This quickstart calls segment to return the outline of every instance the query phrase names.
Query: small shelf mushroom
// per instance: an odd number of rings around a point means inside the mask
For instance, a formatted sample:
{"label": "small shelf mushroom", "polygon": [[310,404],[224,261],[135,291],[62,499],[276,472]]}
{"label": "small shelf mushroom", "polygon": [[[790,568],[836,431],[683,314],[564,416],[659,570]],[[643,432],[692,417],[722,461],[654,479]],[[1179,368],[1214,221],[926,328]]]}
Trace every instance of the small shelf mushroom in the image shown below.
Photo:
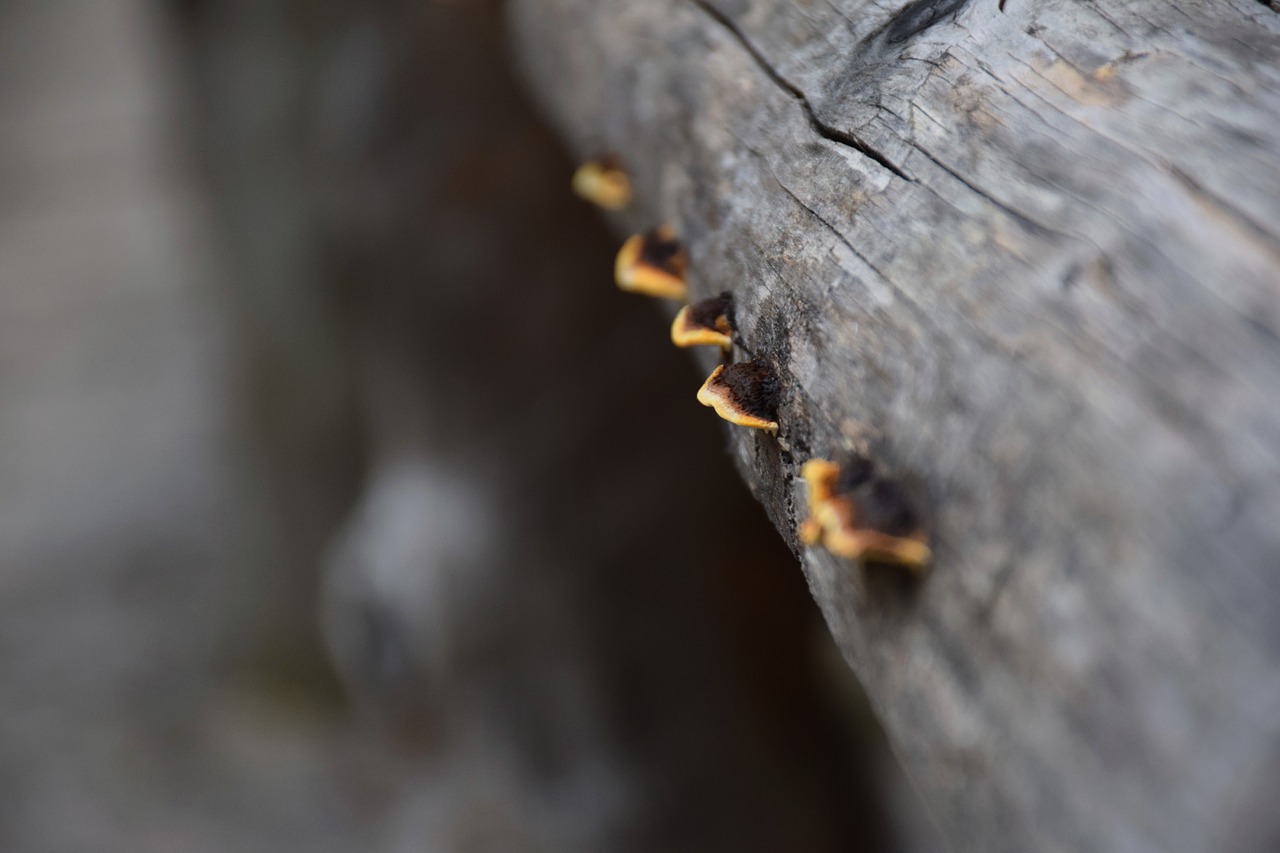
{"label": "small shelf mushroom", "polygon": [[905,490],[897,482],[876,474],[872,462],[860,456],[856,456],[843,465],[823,459],[812,459],[805,463],[801,472],[808,491],[808,517],[800,527],[800,537],[806,545],[820,545],[834,555],[849,559],[894,563],[918,572],[926,567],[931,555],[927,534]]}
{"label": "small shelf mushroom", "polygon": [[734,320],[733,315],[734,307],[732,293],[724,292],[717,296],[687,305],[678,312],[671,326],[671,338],[676,347],[717,346],[728,352],[733,349]]}
{"label": "small shelf mushroom", "polygon": [[615,278],[618,287],[624,291],[677,300],[687,299],[686,275],[688,262],[686,250],[669,225],[663,225],[644,233],[635,235],[626,240],[618,253],[615,264]]}
{"label": "small shelf mushroom", "polygon": [[572,188],[578,196],[602,208],[610,210],[618,210],[627,206],[631,198],[631,186],[629,176],[616,157],[607,156],[584,163],[575,172],[572,179]]}
{"label": "small shelf mushroom", "polygon": [[766,431],[771,434],[778,434],[778,383],[776,374],[771,366],[758,360],[718,366],[698,391],[697,398],[700,403],[713,408],[720,417],[734,424]]}

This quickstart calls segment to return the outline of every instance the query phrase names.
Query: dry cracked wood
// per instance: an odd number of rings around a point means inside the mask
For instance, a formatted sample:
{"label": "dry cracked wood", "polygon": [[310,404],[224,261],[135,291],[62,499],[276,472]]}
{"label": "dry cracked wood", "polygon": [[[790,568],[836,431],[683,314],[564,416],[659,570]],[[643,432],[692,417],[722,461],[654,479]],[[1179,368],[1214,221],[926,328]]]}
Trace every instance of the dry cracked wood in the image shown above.
{"label": "dry cracked wood", "polygon": [[[1202,3],[918,0],[908,5],[855,0],[513,0],[513,33],[531,87],[580,154],[614,150],[631,165],[639,200],[616,224],[628,230],[670,220],[691,244],[693,298],[733,289],[746,346],[775,363],[784,379],[781,440],[732,429],[732,447],[745,478],[797,552],[828,623],[884,719],[896,749],[943,830],[960,850],[1250,850],[1278,831],[1271,793],[1280,782],[1280,43],[1280,16],[1259,2]],[[801,462],[861,443],[916,490],[933,522],[934,572],[920,585],[795,547]]]}

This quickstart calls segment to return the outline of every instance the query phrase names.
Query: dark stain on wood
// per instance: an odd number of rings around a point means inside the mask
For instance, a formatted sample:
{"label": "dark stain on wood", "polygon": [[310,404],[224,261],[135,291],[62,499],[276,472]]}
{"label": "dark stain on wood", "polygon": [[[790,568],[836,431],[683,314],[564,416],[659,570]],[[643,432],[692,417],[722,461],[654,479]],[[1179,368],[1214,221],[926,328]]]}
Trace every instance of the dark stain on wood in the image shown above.
{"label": "dark stain on wood", "polygon": [[968,0],[916,0],[903,8],[891,18],[883,32],[885,43],[892,45],[902,44],[945,19],[953,17],[965,6]]}

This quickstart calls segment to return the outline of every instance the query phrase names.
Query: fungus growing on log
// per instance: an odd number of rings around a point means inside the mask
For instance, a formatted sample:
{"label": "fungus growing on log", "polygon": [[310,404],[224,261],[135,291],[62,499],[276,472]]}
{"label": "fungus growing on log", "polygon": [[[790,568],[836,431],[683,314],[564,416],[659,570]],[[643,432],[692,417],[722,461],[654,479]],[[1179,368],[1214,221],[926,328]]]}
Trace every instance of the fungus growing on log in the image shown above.
{"label": "fungus growing on log", "polygon": [[697,400],[704,405],[713,408],[720,417],[734,424],[766,431],[771,434],[777,434],[778,383],[776,374],[772,367],[758,360],[718,366],[698,391]]}
{"label": "fungus growing on log", "polygon": [[615,264],[615,278],[618,287],[624,291],[677,300],[687,299],[686,273],[687,267],[687,252],[670,225],[663,225],[644,233],[629,237],[618,253]]}
{"label": "fungus growing on log", "polygon": [[800,527],[800,538],[807,546],[820,545],[834,555],[848,559],[895,563],[916,571],[923,571],[931,555],[926,533],[908,495],[898,483],[877,474],[872,463],[861,456],[855,456],[843,466],[827,460],[811,459],[803,465],[801,472],[808,490],[808,517]]}
{"label": "fungus growing on log", "polygon": [[616,157],[607,156],[583,164],[575,172],[572,179],[572,188],[578,196],[602,208],[610,210],[618,210],[627,206],[631,198],[631,186],[629,176]]}
{"label": "fungus growing on log", "polygon": [[684,306],[676,316],[671,327],[671,339],[675,345],[682,348],[705,345],[718,346],[727,351],[732,350],[734,327],[733,310],[734,310],[732,293],[724,292],[717,296]]}
{"label": "fungus growing on log", "polygon": [[951,847],[1001,853],[1046,849],[1249,850],[1280,834],[1280,705],[1272,705],[1280,666],[1280,595],[1258,594],[1280,580],[1280,301],[1280,87],[1273,84],[1280,20],[1261,3],[955,3],[950,0],[797,4],[780,0],[639,4],[618,0],[510,0],[523,67],[571,143],[610,134],[629,163],[654,167],[635,217],[681,217],[699,279],[734,284],[742,342],[779,365],[790,458],[769,442],[736,442],[735,461],[770,516],[793,541],[806,509],[799,468],[812,455],[832,458],[865,426],[888,438],[900,463],[932,486],[916,494],[939,570],[907,600],[895,578],[868,580],[842,559],[809,549],[804,570],[833,636],[882,717],[890,740]]}

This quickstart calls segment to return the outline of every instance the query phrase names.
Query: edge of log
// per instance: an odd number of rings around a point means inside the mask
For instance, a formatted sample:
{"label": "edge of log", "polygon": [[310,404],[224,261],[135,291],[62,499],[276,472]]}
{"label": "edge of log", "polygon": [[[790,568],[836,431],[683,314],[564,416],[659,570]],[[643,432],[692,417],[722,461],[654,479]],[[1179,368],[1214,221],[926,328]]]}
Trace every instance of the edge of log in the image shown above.
{"label": "edge of log", "polygon": [[[1267,6],[1237,0],[1197,10],[1118,2],[1025,4],[929,0],[900,4],[592,0],[513,0],[511,29],[531,89],[581,157],[613,150],[630,165],[639,201],[613,220],[622,233],[672,221],[691,246],[693,299],[733,289],[745,342],[783,376],[780,439],[728,429],[739,470],[798,556],[833,634],[883,719],[894,747],[943,830],[960,850],[1248,850],[1280,831],[1261,798],[1280,781],[1280,403],[1280,77],[1280,18]],[[863,447],[918,494],[934,525],[934,571],[921,583],[799,547],[802,462]]]}

